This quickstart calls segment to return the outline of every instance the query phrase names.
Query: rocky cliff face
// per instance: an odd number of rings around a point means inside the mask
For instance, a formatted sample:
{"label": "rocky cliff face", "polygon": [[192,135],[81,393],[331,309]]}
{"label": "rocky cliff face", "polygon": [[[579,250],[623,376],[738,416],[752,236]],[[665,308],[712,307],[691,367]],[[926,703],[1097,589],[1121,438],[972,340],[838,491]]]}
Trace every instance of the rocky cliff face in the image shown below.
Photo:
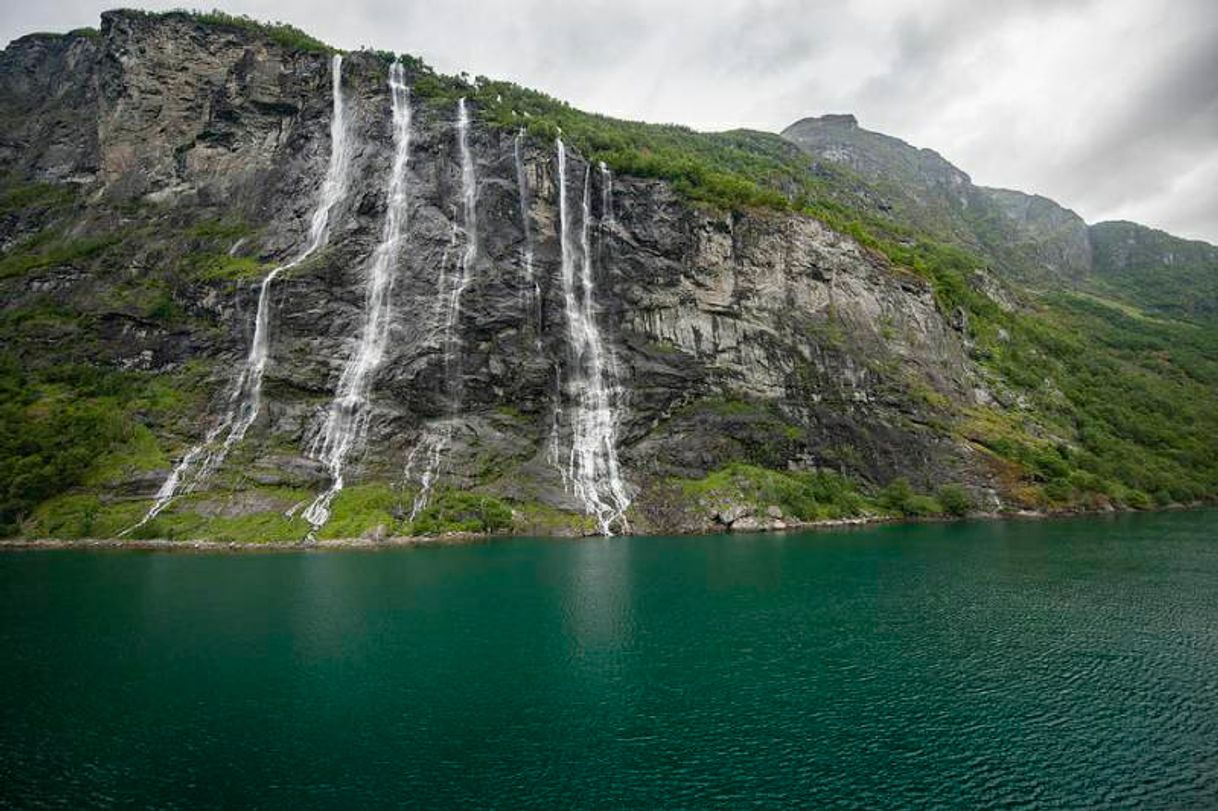
{"label": "rocky cliff face", "polygon": [[[0,279],[14,352],[31,367],[68,361],[159,376],[175,388],[178,407],[149,406],[140,414],[152,451],[92,478],[103,498],[145,505],[173,464],[214,425],[249,347],[260,278],[301,249],[330,149],[330,64],[328,55],[284,47],[253,31],[204,25],[190,16],[112,12],[97,34],[23,38],[0,55],[0,172],[62,189],[0,217],[0,243],[13,247],[52,233],[78,248],[39,259]],[[988,380],[970,360],[967,316],[940,308],[928,283],[811,218],[772,210],[724,211],[690,204],[661,180],[610,176],[572,152],[566,181],[571,202],[587,194],[596,316],[620,389],[614,395],[617,449],[635,505],[629,518],[640,529],[699,528],[724,518],[718,504],[681,499],[674,482],[697,481],[736,462],[785,471],[833,471],[871,491],[901,476],[923,490],[958,481],[991,507],[1006,493],[999,466],[957,432],[960,416],[991,397]],[[469,139],[476,185],[477,244],[453,335],[445,334],[445,288],[464,246],[462,171],[451,98],[413,95],[406,236],[392,289],[389,347],[372,384],[368,430],[351,460],[350,490],[396,492],[395,520],[423,484],[415,460],[437,425],[449,430],[438,485],[502,498],[525,517],[517,528],[550,530],[527,516],[578,515],[582,506],[565,477],[574,396],[562,283],[558,169],[553,141],[526,137],[519,146],[526,194],[519,191],[516,132],[495,126],[475,109]],[[259,420],[213,478],[173,509],[207,515],[294,514],[302,497],[328,485],[314,445],[361,327],[369,262],[381,233],[393,149],[385,56],[356,52],[344,62],[342,81],[354,142],[351,191],[334,212],[327,247],[277,279],[270,293],[270,353]],[[922,179],[895,205],[926,210],[981,244],[974,221],[943,214],[989,206],[1006,234],[1017,230],[1054,275],[1070,276],[1091,260],[1076,217],[1042,199],[978,188],[936,154],[917,152],[901,165]],[[851,118],[793,125],[787,136],[879,184],[892,167],[852,144],[860,132]],[[462,393],[459,412],[452,413],[452,375]],[[408,64],[408,85],[422,75]]]}

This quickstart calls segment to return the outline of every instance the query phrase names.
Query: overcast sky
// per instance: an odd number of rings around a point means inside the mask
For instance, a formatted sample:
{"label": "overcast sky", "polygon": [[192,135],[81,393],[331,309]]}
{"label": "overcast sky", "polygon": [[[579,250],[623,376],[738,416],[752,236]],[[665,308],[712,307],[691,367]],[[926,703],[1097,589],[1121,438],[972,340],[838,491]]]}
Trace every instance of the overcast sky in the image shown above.
{"label": "overcast sky", "polygon": [[[1090,222],[1121,217],[1218,244],[1218,0],[715,0],[597,0],[200,0],[200,5],[289,22],[340,48],[370,46],[419,55],[438,69],[510,79],[567,100],[580,108],[630,118],[716,129],[744,126],[776,131],[803,116],[852,111],[862,125],[938,151],[981,183],[1043,194],[1077,211]],[[0,40],[7,41],[25,32],[96,25],[101,9],[124,4],[119,0],[0,0]],[[125,3],[153,9],[189,5],[189,1],[139,3]]]}

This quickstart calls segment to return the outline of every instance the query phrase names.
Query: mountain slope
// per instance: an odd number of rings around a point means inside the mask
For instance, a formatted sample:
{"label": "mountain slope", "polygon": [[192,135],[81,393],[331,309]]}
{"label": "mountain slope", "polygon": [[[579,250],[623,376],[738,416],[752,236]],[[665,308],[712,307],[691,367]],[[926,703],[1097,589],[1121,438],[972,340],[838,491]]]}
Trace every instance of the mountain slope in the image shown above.
{"label": "mountain slope", "polygon": [[1090,227],[1089,234],[1094,256],[1092,271],[1097,289],[1151,311],[1194,320],[1218,318],[1218,247],[1199,241],[1180,239],[1169,234],[1130,222],[1103,222]]}
{"label": "mountain slope", "polygon": [[931,150],[914,148],[901,140],[860,128],[853,116],[834,115],[803,119],[784,130],[783,136],[817,159],[852,171],[859,182],[838,199],[854,208],[864,208],[914,228],[941,241],[952,243],[987,257],[1010,278],[1035,285],[1071,285],[1087,272],[1090,265],[1090,250],[1085,223],[1077,215],[1042,197],[975,186],[968,175]]}
{"label": "mountain slope", "polygon": [[783,131],[783,136],[816,159],[854,173],[853,182],[840,183],[830,192],[849,206],[911,226],[933,238],[959,246],[988,260],[1003,276],[1039,291],[1077,289],[1114,297],[1130,305],[1174,316],[1212,317],[1218,301],[1218,249],[1203,242],[1183,240],[1130,223],[1104,223],[1088,226],[1077,214],[1044,197],[1011,190],[973,186],[969,176],[932,151],[916,148],[895,138],[861,128],[852,116],[831,115],[800,120]]}
{"label": "mountain slope", "polygon": [[[403,55],[403,80],[411,88],[405,231],[389,290],[387,339],[359,417],[349,474],[321,536],[476,529],[563,532],[593,529],[569,460],[579,443],[589,373],[606,385],[608,410],[592,425],[621,462],[634,530],[676,530],[894,512],[1151,504],[1212,497],[1217,490],[1215,345],[1206,332],[1094,296],[1057,293],[1043,282],[1075,276],[1075,221],[1042,199],[977,188],[940,158],[921,155],[891,170],[903,146],[868,137],[848,166],[766,132],[710,133],[596,117],[514,84],[442,76]],[[137,523],[172,470],[219,425],[252,342],[265,277],[301,251],[332,147],[331,53],[303,33],[215,15],[106,13],[100,31],[21,38],[0,54],[1,298],[5,531],[70,537],[114,534]],[[393,55],[359,51],[344,58],[339,79],[352,146],[349,191],[332,211],[326,246],[277,277],[266,298],[268,353],[256,419],[215,470],[138,530],[142,536],[302,539],[301,507],[334,482],[316,447],[371,310],[369,280],[391,202],[385,189],[396,147],[388,81]],[[603,364],[572,340],[591,321],[603,340]],[[473,113],[463,131],[457,101]],[[566,166],[555,159],[561,130]]]}

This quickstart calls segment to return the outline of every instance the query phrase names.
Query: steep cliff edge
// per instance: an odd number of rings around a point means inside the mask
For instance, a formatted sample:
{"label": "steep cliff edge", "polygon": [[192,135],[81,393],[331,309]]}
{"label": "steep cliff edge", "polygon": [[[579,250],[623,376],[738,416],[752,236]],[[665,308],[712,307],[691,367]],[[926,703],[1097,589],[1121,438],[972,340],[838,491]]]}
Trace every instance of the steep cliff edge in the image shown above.
{"label": "steep cliff edge", "polygon": [[[564,532],[595,529],[571,472],[586,350],[572,349],[571,251],[587,264],[586,297],[606,355],[612,441],[633,504],[625,518],[634,530],[691,530],[887,512],[1136,502],[1163,488],[1166,501],[1205,497],[1213,484],[1210,456],[1172,464],[1201,472],[1178,492],[1118,475],[1105,459],[1090,466],[1061,381],[1036,368],[1050,347],[1021,343],[1036,308],[977,263],[953,269],[964,285],[824,223],[791,203],[803,183],[827,183],[770,135],[743,133],[710,136],[589,117],[513,86],[438,76],[416,60],[402,58],[404,81],[411,88],[404,233],[385,307],[390,320],[344,485],[321,535],[340,536],[467,529]],[[6,178],[0,228],[6,410],[2,448],[14,471],[4,483],[6,531],[69,537],[111,535],[136,524],[176,463],[217,425],[250,348],[261,279],[301,251],[331,149],[331,57],[322,46],[292,42],[263,27],[190,15],[108,12],[99,31],[22,38],[0,54],[0,170]],[[257,419],[219,466],[138,531],[145,536],[289,539],[305,537],[302,507],[333,482],[317,443],[366,321],[370,267],[383,235],[395,145],[388,78],[392,56],[363,51],[345,56],[340,81],[352,142],[349,190],[331,213],[326,245],[277,277],[268,292],[268,353]],[[971,186],[962,172],[944,187],[990,201],[1028,234],[1047,221],[1034,209]],[[1074,237],[1054,220],[1023,261]],[[562,202],[555,132],[571,132]],[[776,186],[753,185],[747,172],[759,165],[781,169]],[[473,110],[465,144],[457,137],[458,96]],[[836,199],[875,193],[834,178]],[[1051,272],[1071,274],[1077,251],[1068,246]],[[656,161],[684,150],[695,160],[675,170]]]}

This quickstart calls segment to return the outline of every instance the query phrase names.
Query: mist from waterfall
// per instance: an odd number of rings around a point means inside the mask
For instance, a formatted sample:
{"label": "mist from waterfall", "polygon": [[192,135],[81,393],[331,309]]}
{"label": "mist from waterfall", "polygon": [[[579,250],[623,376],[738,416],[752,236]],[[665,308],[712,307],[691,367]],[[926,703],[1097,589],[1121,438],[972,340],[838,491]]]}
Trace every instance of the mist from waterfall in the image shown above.
{"label": "mist from waterfall", "polygon": [[369,395],[376,372],[384,358],[392,316],[391,297],[404,235],[408,210],[407,166],[409,155],[411,119],[409,96],[401,63],[396,61],[390,66],[389,83],[391,98],[394,152],[386,190],[386,210],[381,239],[373,254],[367,274],[363,320],[356,348],[345,366],[321,432],[314,447],[314,452],[326,467],[331,480],[330,486],[305,509],[302,515],[316,530],[329,520],[332,501],[344,487],[345,466],[349,455],[364,439],[369,423]]}
{"label": "mist from waterfall", "polygon": [[464,397],[462,360],[463,346],[459,328],[462,297],[469,283],[470,273],[478,255],[477,180],[473,155],[469,142],[470,118],[466,101],[464,97],[458,100],[456,129],[460,160],[463,246],[452,280],[447,277],[446,262],[442,262],[436,297],[445,302],[441,336],[443,357],[444,380],[447,402],[447,417],[438,425],[429,426],[408,458],[403,477],[408,481],[415,475],[416,458],[423,457],[419,468],[419,490],[414,499],[410,516],[411,521],[426,507],[452,437],[456,422],[462,411]]}
{"label": "mist from waterfall", "polygon": [[230,450],[242,440],[261,410],[261,389],[269,354],[269,294],[274,280],[283,273],[301,264],[328,242],[330,218],[333,211],[345,197],[349,187],[352,152],[345,102],[342,91],[342,54],[335,54],[331,61],[332,114],[330,128],[330,153],[327,169],[310,222],[309,241],[292,260],[271,270],[260,283],[253,336],[245,362],[230,387],[225,414],[209,431],[202,442],[188,450],[174,467],[154,497],[154,503],[139,522],[121,533],[125,535],[145,524],[166,508],[180,492],[190,492],[210,477],[223,463]]}
{"label": "mist from waterfall", "polygon": [[602,534],[612,534],[615,525],[624,527],[629,498],[622,478],[616,450],[617,417],[613,402],[619,394],[613,360],[608,358],[596,319],[592,253],[590,244],[591,198],[591,166],[585,166],[578,243],[574,237],[570,202],[567,187],[567,159],[564,145],[560,137],[556,142],[558,167],[561,273],[571,368],[567,376],[568,393],[575,405],[571,418],[571,445],[565,478],[588,514],[594,516]]}

